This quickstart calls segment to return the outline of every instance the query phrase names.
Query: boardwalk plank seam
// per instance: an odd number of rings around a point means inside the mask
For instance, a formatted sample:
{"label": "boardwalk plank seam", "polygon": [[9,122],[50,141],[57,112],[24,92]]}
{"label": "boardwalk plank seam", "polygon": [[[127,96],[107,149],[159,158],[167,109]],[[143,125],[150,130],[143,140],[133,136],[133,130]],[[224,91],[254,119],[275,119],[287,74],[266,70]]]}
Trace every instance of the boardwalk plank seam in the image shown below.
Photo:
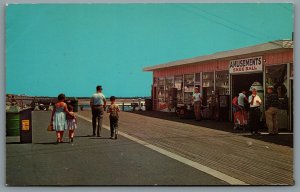
{"label": "boardwalk plank seam", "polygon": [[[206,166],[190,160],[186,158],[173,153],[159,147],[153,145],[124,133],[120,131],[119,130],[119,135],[121,135],[126,138],[136,142],[162,154],[178,161],[194,168],[198,170],[206,173],[232,185],[248,185],[248,184],[238,179],[234,178],[230,176],[208,167]],[[91,119],[85,117],[78,114],[77,115],[78,117],[85,120],[92,123]],[[110,129],[107,125],[103,125],[104,128],[109,130]]]}

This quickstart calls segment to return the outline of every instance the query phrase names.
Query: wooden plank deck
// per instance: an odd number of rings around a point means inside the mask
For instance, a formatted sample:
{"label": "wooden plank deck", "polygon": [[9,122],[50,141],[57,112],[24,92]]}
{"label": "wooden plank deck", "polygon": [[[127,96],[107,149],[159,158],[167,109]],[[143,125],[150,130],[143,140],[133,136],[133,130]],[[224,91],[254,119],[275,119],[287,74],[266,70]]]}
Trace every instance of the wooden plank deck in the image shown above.
{"label": "wooden plank deck", "polygon": [[[221,172],[251,185],[294,185],[293,172],[293,148],[264,141],[252,137],[247,133],[234,133],[208,128],[195,124],[195,125],[182,122],[171,121],[157,117],[155,118],[135,113],[125,112],[120,112],[120,131],[151,144],[162,148],[179,155]],[[79,114],[91,119],[91,111],[80,111]],[[104,125],[109,125],[108,116],[106,113],[104,120]],[[260,137],[271,137],[267,135],[261,135]]]}

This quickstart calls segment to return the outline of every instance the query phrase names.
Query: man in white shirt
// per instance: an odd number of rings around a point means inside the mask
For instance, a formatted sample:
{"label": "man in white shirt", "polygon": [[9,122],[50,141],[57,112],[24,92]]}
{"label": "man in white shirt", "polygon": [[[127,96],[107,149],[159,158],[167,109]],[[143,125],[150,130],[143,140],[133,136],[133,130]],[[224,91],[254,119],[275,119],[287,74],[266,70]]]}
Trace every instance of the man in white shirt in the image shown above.
{"label": "man in white shirt", "polygon": [[252,88],[252,94],[249,96],[248,101],[250,105],[249,116],[249,127],[252,134],[259,134],[258,129],[259,131],[260,123],[260,116],[261,114],[260,107],[262,103],[262,102],[261,98],[257,95],[257,90],[254,88]]}
{"label": "man in white shirt", "polygon": [[92,120],[93,132],[93,136],[95,136],[96,134],[96,125],[97,123],[97,137],[99,137],[101,136],[101,132],[103,119],[104,111],[106,107],[106,100],[104,95],[102,92],[102,86],[97,86],[96,89],[97,92],[96,93],[92,95],[90,102],[90,106],[92,110]]}
{"label": "man in white shirt", "polygon": [[195,87],[194,91],[195,91],[192,97],[192,100],[194,104],[194,108],[195,118],[196,121],[200,121],[201,119],[201,111],[200,113],[201,107],[201,101],[202,99],[200,91],[199,93],[199,88],[197,87]]}

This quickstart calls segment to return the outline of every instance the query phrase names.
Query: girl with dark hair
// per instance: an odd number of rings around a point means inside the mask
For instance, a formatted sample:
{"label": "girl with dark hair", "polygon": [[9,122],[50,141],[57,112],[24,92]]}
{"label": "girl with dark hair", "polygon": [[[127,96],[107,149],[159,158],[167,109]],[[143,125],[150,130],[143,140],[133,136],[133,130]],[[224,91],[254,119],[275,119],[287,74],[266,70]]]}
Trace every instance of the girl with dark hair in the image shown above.
{"label": "girl with dark hair", "polygon": [[67,114],[71,116],[73,116],[69,111],[65,102],[65,95],[63,94],[59,94],[58,97],[58,101],[55,105],[54,109],[52,112],[50,125],[51,123],[53,126],[53,130],[56,131],[57,140],[56,144],[64,142],[63,141],[63,134],[66,129],[67,131],[67,121],[66,116]]}
{"label": "girl with dark hair", "polygon": [[71,115],[67,115],[67,122],[69,133],[69,143],[73,143],[74,133],[74,132],[77,127],[77,120],[73,111],[73,107],[72,105],[68,105],[68,109]]}
{"label": "girl with dark hair", "polygon": [[241,109],[242,109],[238,104],[238,98],[239,94],[237,94],[239,93],[235,94],[232,100],[232,108],[234,120],[234,129],[237,129],[239,126],[241,121],[240,121],[242,113],[241,115]]}

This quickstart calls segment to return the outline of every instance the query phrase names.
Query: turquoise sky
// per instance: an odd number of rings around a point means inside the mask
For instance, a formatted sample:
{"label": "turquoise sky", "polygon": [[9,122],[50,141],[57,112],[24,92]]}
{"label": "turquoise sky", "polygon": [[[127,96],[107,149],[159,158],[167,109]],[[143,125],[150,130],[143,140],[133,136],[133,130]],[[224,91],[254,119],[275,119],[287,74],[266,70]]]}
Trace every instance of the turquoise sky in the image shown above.
{"label": "turquoise sky", "polygon": [[293,4],[248,4],[242,3],[240,4],[34,4],[13,4],[8,6],[6,10],[6,92],[8,93],[44,96],[56,96],[62,92],[69,96],[89,96],[94,92],[96,84],[103,85],[105,95],[128,96],[150,96],[152,73],[142,71],[143,67],[186,58],[194,57],[280,39],[291,39],[293,28]]}

